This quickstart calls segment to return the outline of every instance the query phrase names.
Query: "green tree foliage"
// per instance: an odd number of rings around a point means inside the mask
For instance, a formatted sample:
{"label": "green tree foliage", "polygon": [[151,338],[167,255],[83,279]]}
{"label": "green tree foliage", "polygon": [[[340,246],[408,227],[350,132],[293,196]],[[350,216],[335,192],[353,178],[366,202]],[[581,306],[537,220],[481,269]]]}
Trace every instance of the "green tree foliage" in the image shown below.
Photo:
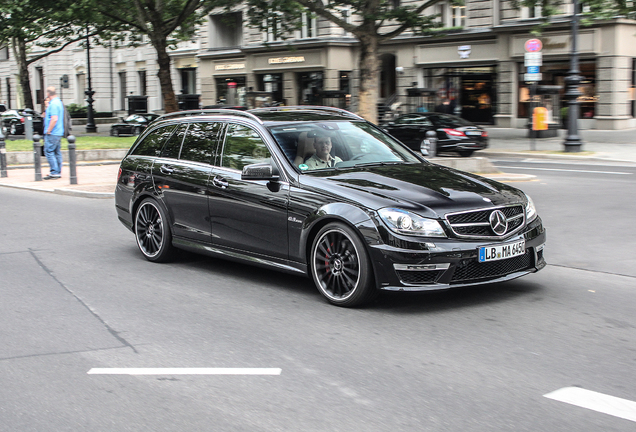
{"label": "green tree foliage", "polygon": [[17,64],[21,90],[23,95],[25,108],[34,108],[28,69],[29,65],[49,55],[61,51],[69,45],[86,37],[85,24],[90,21],[92,25],[91,35],[95,36],[113,28],[111,23],[97,21],[90,13],[90,9],[84,0],[69,1],[63,0],[52,2],[45,0],[0,0],[0,46],[10,46]]}
{"label": "green tree foliage", "polygon": [[[300,28],[302,14],[308,11],[332,22],[351,33],[358,39],[360,48],[359,65],[360,77],[358,113],[370,121],[377,121],[377,111],[376,107],[379,94],[379,63],[378,48],[382,43],[398,36],[408,30],[418,34],[428,34],[441,25],[436,19],[438,15],[425,15],[423,11],[443,0],[426,0],[417,5],[399,5],[399,2],[388,0],[246,0],[249,12],[249,25],[260,29],[272,31],[279,37],[284,38],[294,30]],[[240,0],[214,0],[214,6],[225,6],[228,10],[241,4]],[[463,4],[463,0],[455,0],[454,4]],[[352,18],[347,20],[347,14]]]}
{"label": "green tree foliage", "polygon": [[156,51],[159,69],[158,74],[166,113],[178,110],[177,102],[170,74],[170,60],[168,49],[180,41],[191,39],[195,33],[197,24],[199,24],[209,9],[208,4],[205,0],[93,0],[93,8],[97,14],[126,26],[133,36],[127,43],[139,42],[134,36],[146,35]]}

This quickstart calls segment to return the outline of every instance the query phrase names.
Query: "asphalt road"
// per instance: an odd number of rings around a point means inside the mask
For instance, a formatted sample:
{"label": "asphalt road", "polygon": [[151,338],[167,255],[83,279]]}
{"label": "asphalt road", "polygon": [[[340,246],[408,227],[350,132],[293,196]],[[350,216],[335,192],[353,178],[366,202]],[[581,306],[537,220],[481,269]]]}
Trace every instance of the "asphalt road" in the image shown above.
{"label": "asphalt road", "polygon": [[[510,160],[496,162],[508,171],[538,175],[537,181],[516,184],[532,196],[548,229],[546,257],[550,265],[542,272],[502,284],[443,292],[414,294],[385,293],[374,304],[362,309],[342,309],[326,304],[308,279],[187,254],[174,263],[163,265],[147,263],[136,249],[133,236],[117,221],[112,200],[95,200],[0,188],[0,431],[472,431],[627,431],[636,428],[636,422],[544,396],[557,390],[570,387],[623,399],[612,404],[628,414],[636,395],[636,265],[634,219],[636,208],[636,171],[631,167],[567,165]],[[239,375],[194,375],[192,369],[160,375],[108,375],[98,368],[230,368]],[[597,396],[589,405],[611,411]],[[252,368],[267,368],[268,375],[245,375],[259,372]]]}

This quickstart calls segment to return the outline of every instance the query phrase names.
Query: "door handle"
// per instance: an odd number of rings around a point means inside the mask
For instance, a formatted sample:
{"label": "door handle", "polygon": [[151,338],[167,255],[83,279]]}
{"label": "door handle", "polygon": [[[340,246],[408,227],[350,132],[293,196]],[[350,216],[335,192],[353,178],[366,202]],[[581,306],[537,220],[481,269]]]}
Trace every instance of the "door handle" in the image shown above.
{"label": "door handle", "polygon": [[228,187],[229,185],[228,181],[221,177],[217,176],[215,176],[213,180],[213,184],[217,187],[224,189]]}
{"label": "door handle", "polygon": [[171,174],[174,172],[174,168],[171,167],[166,165],[161,165],[160,170],[162,173],[167,174]]}

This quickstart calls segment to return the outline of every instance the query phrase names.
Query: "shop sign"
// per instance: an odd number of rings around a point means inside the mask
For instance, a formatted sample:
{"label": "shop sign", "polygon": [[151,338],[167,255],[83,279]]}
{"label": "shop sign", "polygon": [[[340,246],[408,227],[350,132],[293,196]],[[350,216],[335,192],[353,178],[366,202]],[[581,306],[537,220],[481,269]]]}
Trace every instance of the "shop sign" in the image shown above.
{"label": "shop sign", "polygon": [[226,64],[219,64],[215,65],[215,70],[218,71],[236,70],[245,69],[245,63],[230,63]]}
{"label": "shop sign", "polygon": [[305,62],[305,57],[303,56],[291,56],[289,57],[268,58],[268,63],[271,64],[279,64],[300,63]]}
{"label": "shop sign", "polygon": [[471,45],[464,45],[458,47],[458,52],[460,59],[468,59],[471,53],[472,49],[471,50]]}

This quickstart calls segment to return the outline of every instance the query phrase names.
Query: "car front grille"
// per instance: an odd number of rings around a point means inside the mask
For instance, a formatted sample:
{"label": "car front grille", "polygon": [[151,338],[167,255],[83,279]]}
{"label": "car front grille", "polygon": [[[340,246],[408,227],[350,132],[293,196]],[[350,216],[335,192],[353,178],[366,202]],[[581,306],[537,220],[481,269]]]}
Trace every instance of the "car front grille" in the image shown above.
{"label": "car front grille", "polygon": [[[446,214],[446,221],[453,232],[457,237],[466,238],[500,238],[509,236],[522,228],[525,222],[525,213],[523,205],[513,205],[486,209],[482,209],[465,212]],[[500,235],[496,234],[493,230],[490,223],[490,217],[493,212],[498,210],[502,211],[506,218],[508,226],[506,232]]]}
{"label": "car front grille", "polygon": [[531,249],[526,249],[525,254],[512,258],[501,260],[481,263],[475,259],[465,260],[458,263],[451,280],[451,284],[461,282],[463,283],[475,281],[476,282],[501,277],[515,272],[529,269],[534,266],[534,257]]}

